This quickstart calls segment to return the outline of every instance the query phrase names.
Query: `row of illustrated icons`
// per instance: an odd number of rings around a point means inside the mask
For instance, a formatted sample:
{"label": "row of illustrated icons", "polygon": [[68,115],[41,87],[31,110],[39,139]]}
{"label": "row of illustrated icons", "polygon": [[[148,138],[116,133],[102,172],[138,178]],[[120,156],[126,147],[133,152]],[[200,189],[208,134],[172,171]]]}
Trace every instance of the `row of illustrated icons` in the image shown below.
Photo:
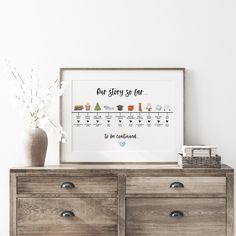
{"label": "row of illustrated icons", "polygon": [[[108,111],[112,111],[116,110],[119,111],[123,111],[127,109],[127,111],[131,111],[129,112],[135,111],[135,105],[131,105],[125,106],[120,104],[116,106],[112,106],[104,105],[103,107],[97,102],[93,110],[91,104],[87,102],[85,105],[78,104],[74,105],[74,110],[77,111],[81,111],[85,110],[86,111],[90,111],[92,110],[98,112],[103,110]],[[171,108],[169,104],[162,105],[158,104],[153,108],[152,104],[151,103],[147,103],[145,107],[144,105],[145,108],[143,108],[143,104],[138,102],[137,109],[139,112],[146,111],[150,112],[153,110],[155,110],[161,112],[161,111],[166,112],[171,112]]]}

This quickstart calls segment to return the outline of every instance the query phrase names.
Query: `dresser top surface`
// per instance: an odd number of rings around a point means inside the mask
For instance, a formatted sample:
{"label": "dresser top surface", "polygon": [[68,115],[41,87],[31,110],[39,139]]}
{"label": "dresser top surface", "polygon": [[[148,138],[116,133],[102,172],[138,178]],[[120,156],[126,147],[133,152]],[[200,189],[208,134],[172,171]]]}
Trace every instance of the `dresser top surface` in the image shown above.
{"label": "dresser top surface", "polygon": [[11,174],[12,173],[29,172],[34,172],[63,171],[71,171],[69,172],[78,171],[84,171],[88,170],[93,171],[99,170],[110,171],[108,170],[120,171],[124,170],[125,171],[140,171],[144,170],[155,171],[167,171],[196,172],[233,172],[233,168],[225,164],[221,164],[221,168],[183,168],[179,167],[176,163],[167,163],[169,164],[161,163],[152,164],[154,163],[147,164],[149,163],[128,164],[124,163],[125,164],[94,164],[90,163],[92,164],[73,164],[53,165],[49,165],[42,167],[14,167],[10,169]]}

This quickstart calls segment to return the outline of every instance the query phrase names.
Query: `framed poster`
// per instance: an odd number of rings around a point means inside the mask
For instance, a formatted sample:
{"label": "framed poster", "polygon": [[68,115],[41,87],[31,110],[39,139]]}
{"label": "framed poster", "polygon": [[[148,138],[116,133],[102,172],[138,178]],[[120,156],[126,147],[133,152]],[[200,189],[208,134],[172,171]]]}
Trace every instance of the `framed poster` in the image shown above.
{"label": "framed poster", "polygon": [[88,68],[62,68],[60,71],[61,80],[67,82],[67,88],[61,100],[61,122],[68,136],[68,143],[61,143],[60,160],[61,163],[103,163],[164,162],[175,162],[184,142],[184,80],[185,70],[182,68],[125,68],[121,69],[117,68]]}

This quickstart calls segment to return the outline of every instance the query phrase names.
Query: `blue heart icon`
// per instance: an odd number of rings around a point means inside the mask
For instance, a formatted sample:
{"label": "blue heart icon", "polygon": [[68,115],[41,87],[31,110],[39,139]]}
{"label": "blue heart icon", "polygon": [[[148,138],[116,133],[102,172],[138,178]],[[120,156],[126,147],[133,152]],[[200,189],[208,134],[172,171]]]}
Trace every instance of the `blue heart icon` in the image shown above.
{"label": "blue heart icon", "polygon": [[123,147],[127,144],[126,143],[124,140],[123,142],[119,142],[120,146]]}

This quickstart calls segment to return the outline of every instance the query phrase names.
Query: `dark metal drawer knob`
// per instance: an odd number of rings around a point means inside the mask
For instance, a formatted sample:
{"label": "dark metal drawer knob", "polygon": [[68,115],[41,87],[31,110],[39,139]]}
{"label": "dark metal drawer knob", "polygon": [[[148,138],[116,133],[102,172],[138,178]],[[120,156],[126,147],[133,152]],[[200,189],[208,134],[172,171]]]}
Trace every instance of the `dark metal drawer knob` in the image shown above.
{"label": "dark metal drawer knob", "polygon": [[179,182],[174,182],[170,184],[170,188],[184,188],[184,187],[183,183]]}
{"label": "dark metal drawer knob", "polygon": [[61,188],[68,189],[75,188],[75,185],[71,182],[65,182],[61,184]]}
{"label": "dark metal drawer knob", "polygon": [[64,211],[61,213],[61,217],[73,217],[76,215],[71,211]]}
{"label": "dark metal drawer knob", "polygon": [[182,211],[172,211],[169,216],[172,217],[184,217],[184,215]]}

